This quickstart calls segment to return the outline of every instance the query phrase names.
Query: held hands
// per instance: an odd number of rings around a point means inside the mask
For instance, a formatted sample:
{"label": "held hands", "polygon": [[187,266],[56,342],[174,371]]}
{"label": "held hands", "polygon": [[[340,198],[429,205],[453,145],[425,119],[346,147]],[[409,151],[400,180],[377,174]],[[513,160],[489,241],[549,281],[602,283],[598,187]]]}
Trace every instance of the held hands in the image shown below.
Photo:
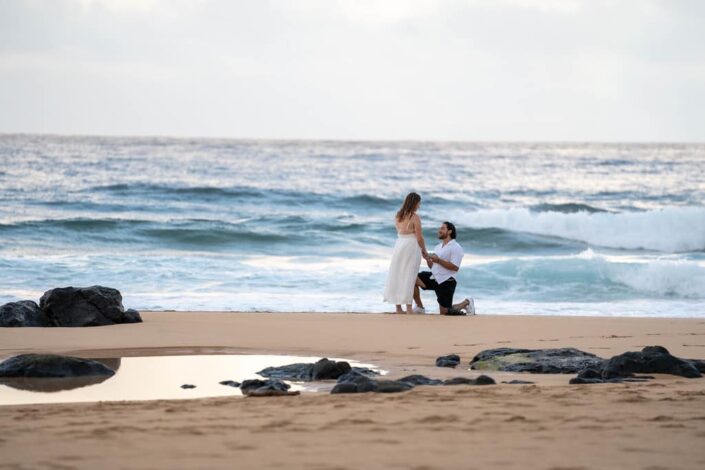
{"label": "held hands", "polygon": [[438,262],[441,260],[440,259],[436,254],[428,255],[425,257],[427,263],[427,267],[432,268],[433,264]]}

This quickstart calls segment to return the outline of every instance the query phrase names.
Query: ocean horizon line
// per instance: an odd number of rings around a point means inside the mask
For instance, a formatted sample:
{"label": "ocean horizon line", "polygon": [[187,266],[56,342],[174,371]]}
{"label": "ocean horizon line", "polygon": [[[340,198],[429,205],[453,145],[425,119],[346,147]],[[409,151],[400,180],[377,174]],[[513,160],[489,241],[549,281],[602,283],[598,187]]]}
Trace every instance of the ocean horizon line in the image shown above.
{"label": "ocean horizon line", "polygon": [[194,140],[230,141],[241,142],[262,142],[299,143],[303,142],[351,144],[396,143],[422,144],[426,143],[449,144],[495,144],[518,145],[526,144],[533,145],[632,145],[641,146],[658,145],[691,146],[705,145],[705,140],[696,141],[656,140],[651,141],[631,140],[569,140],[558,139],[534,140],[473,139],[391,138],[347,138],[325,137],[269,137],[200,135],[151,134],[147,133],[141,134],[117,133],[113,134],[91,133],[80,134],[67,132],[30,132],[0,131],[0,137],[47,137],[70,138],[143,139]]}

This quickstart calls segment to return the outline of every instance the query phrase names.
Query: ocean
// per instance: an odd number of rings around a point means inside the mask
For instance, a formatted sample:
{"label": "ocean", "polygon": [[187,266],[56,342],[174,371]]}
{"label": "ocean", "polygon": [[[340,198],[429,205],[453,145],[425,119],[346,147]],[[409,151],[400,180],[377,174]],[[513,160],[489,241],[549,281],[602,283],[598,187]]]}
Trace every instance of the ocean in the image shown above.
{"label": "ocean", "polygon": [[[416,191],[424,198],[420,212],[429,249],[436,244],[436,230],[445,219],[454,222],[466,254],[458,277],[457,301],[474,296],[479,314],[577,315],[669,317],[705,317],[705,144],[482,143],[297,141],[0,135],[0,303],[37,298],[51,287],[103,285],[120,289],[127,307],[147,310],[196,310],[362,312],[393,311],[381,298],[395,236],[393,217],[407,192]],[[427,308],[436,304],[432,293],[423,294]]]}

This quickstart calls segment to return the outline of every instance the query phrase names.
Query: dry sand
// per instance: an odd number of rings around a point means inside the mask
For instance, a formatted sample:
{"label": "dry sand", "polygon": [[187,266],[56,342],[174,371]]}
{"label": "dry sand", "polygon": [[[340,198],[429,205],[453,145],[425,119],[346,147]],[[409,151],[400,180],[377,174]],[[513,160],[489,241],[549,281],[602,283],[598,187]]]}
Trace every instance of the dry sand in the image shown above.
{"label": "dry sand", "polygon": [[[0,406],[0,468],[297,468],[320,469],[391,468],[642,469],[705,468],[705,380],[662,376],[648,383],[568,386],[569,376],[531,376],[521,376],[537,385],[419,387],[407,393],[348,395],[305,394],[297,397],[259,398],[217,398],[190,400],[8,406]],[[465,364],[480,350],[497,347],[574,347],[606,357],[648,345],[662,345],[679,357],[705,359],[705,321],[696,319],[655,319],[491,316],[461,317],[334,314],[194,313],[144,313],[144,324],[78,329],[0,328],[0,358],[23,352],[69,353],[89,357],[213,353],[274,353],[339,357],[374,363],[390,370],[390,378],[418,372],[432,377],[477,376],[478,372],[435,368],[435,357],[458,352]],[[511,374],[490,374],[499,381],[517,377]]]}

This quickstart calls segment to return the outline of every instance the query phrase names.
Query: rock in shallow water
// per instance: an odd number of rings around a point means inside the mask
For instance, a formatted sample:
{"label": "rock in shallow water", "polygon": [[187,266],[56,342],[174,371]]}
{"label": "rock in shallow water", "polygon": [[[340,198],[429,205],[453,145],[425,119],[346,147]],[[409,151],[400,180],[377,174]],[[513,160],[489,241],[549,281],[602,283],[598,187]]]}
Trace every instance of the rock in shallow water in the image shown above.
{"label": "rock in shallow water", "polygon": [[100,362],[87,359],[65,356],[45,354],[25,354],[12,357],[0,363],[0,377],[23,377],[46,378],[61,378],[95,376],[111,376],[115,374],[113,370]]}
{"label": "rock in shallow water", "polygon": [[345,361],[334,361],[324,358],[314,363],[298,363],[274,367],[268,367],[256,373],[264,377],[283,380],[302,381],[329,380],[335,380],[344,375],[353,372],[363,375],[377,375],[377,373],[369,369],[365,368],[351,367],[349,363]]}
{"label": "rock in shallow water", "polygon": [[436,367],[447,367],[454,368],[460,364],[460,357],[456,354],[452,354],[444,356],[436,358]]}
{"label": "rock in shallow water", "polygon": [[44,327],[53,326],[48,318],[40,308],[36,302],[29,300],[6,303],[0,307],[0,327]]}
{"label": "rock in shallow water", "polygon": [[137,323],[142,321],[138,312],[131,309],[125,312],[120,292],[116,289],[100,286],[81,288],[68,287],[49,290],[41,297],[39,306],[52,324],[56,326],[67,327],[99,326],[126,323]]}
{"label": "rock in shallow water", "polygon": [[239,382],[231,380],[227,380],[219,382],[219,384],[232,387],[239,388],[241,384]]}
{"label": "rock in shallow water", "polygon": [[300,392],[296,391],[289,391],[290,385],[282,381],[275,379],[262,380],[258,379],[252,379],[241,382],[240,389],[244,395],[257,397],[274,396],[288,396],[299,395]]}
{"label": "rock in shallow water", "polygon": [[512,372],[523,372],[549,374],[554,373],[576,373],[586,368],[601,368],[604,360],[592,354],[573,348],[545,349],[538,350],[506,348],[498,348],[483,351],[476,355],[470,363],[471,369],[480,370],[490,370]]}

